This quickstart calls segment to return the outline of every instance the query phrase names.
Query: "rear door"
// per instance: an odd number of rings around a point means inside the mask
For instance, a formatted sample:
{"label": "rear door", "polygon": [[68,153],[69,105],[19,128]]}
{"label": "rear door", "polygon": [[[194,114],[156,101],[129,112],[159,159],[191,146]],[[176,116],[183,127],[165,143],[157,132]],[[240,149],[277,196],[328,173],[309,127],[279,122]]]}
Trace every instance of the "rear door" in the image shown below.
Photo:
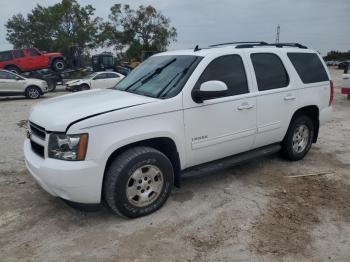
{"label": "rear door", "polygon": [[114,73],[110,72],[112,73],[107,73],[108,79],[108,85],[107,83],[108,87],[106,88],[113,87],[122,79],[120,78],[122,78],[120,74],[116,73],[112,72]]}
{"label": "rear door", "polygon": [[27,67],[26,62],[27,64],[25,54],[23,50],[19,49],[20,50],[14,50],[12,51],[14,64],[16,64],[21,70],[25,70]]}
{"label": "rear door", "polygon": [[288,128],[291,117],[293,114],[297,105],[298,91],[294,82],[290,80],[289,74],[286,69],[291,66],[283,62],[286,58],[278,52],[264,52],[252,49],[253,50],[246,50],[246,54],[250,64],[251,70],[253,73],[253,79],[257,100],[257,133],[253,148],[256,148],[278,142],[282,140]]}

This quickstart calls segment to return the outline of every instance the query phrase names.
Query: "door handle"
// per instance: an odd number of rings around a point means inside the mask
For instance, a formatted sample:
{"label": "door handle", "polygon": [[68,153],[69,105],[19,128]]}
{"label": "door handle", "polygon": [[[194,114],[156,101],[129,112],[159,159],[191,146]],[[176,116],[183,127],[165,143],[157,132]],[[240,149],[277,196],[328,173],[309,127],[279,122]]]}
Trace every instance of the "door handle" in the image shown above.
{"label": "door handle", "polygon": [[296,98],[296,97],[290,94],[288,95],[285,97],[284,96],[284,100],[288,101],[291,100],[295,100]]}
{"label": "door handle", "polygon": [[241,110],[250,109],[254,107],[254,105],[246,103],[244,103],[242,104],[236,108],[239,110]]}

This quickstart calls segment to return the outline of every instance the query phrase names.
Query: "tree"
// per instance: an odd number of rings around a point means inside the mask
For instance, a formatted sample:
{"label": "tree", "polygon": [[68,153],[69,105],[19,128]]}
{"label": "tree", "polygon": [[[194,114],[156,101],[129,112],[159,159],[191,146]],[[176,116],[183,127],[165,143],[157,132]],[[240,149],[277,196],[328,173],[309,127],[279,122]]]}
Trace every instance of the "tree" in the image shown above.
{"label": "tree", "polygon": [[114,4],[111,8],[111,12],[109,16],[109,21],[102,24],[101,29],[100,41],[104,43],[108,46],[114,46],[116,50],[121,51],[124,46],[127,46],[126,54],[130,58],[141,59],[142,52],[156,52],[165,51],[167,47],[172,41],[176,41],[177,33],[175,28],[170,26],[170,19],[166,17],[152,6],[141,6],[136,10],[131,9],[129,5]]}
{"label": "tree", "polygon": [[325,57],[323,57],[325,61],[334,60],[340,60],[338,61],[346,60],[350,60],[350,50],[346,52],[334,51],[329,51]]}
{"label": "tree", "polygon": [[46,7],[38,5],[25,17],[21,14],[15,15],[7,21],[6,25],[7,31],[7,40],[14,45],[14,48],[36,47],[42,50],[51,51],[59,51],[69,56],[71,46],[78,46],[84,50],[96,47],[98,36],[98,28],[101,18],[93,18],[95,9],[90,5],[80,6],[76,0],[61,0],[63,1],[52,6]]}

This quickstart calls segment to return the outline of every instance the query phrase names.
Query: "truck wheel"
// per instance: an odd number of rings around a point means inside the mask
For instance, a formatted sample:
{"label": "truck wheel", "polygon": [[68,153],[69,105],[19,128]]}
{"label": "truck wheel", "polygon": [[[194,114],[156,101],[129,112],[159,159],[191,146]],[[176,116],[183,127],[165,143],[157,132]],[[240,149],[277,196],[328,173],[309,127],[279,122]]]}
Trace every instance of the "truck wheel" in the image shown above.
{"label": "truck wheel", "polygon": [[65,64],[63,59],[55,59],[53,62],[52,66],[55,71],[63,71],[65,68]]}
{"label": "truck wheel", "polygon": [[40,98],[41,94],[41,92],[39,88],[35,86],[31,86],[27,88],[25,92],[25,96],[28,98],[32,99],[36,99]]}
{"label": "truck wheel", "polygon": [[55,81],[51,80],[49,80],[47,81],[48,87],[48,91],[51,92],[55,91],[56,87],[56,85],[57,85]]}
{"label": "truck wheel", "polygon": [[9,66],[5,68],[7,69],[6,70],[10,71],[17,74],[21,74],[21,71],[18,67],[14,66]]}
{"label": "truck wheel", "polygon": [[140,147],[142,146],[129,149],[116,158],[111,164],[108,169],[104,181],[104,194],[106,202],[113,212],[126,217],[133,218],[141,217],[156,211],[166,202],[171,192],[174,181],[174,174],[173,167],[170,161],[164,154],[157,150],[149,147]]}
{"label": "truck wheel", "polygon": [[79,91],[83,91],[91,89],[89,88],[91,87],[87,84],[83,84],[79,86]]}
{"label": "truck wheel", "polygon": [[304,115],[300,115],[292,119],[286,135],[282,143],[282,152],[285,157],[290,160],[295,161],[302,159],[307,154],[311,147],[313,139],[314,133],[314,126],[312,121],[309,117]]}

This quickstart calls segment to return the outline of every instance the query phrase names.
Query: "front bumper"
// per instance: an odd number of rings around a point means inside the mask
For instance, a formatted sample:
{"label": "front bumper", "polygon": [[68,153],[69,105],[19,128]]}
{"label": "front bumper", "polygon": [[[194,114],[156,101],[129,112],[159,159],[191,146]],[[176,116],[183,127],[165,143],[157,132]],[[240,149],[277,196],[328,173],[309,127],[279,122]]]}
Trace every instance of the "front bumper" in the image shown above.
{"label": "front bumper", "polygon": [[32,151],[31,145],[29,139],[25,139],[24,146],[24,151],[25,161],[27,168],[36,181],[40,184],[42,188],[50,194],[64,199],[69,201],[86,204],[98,204],[101,200],[102,178],[100,169],[98,163],[90,160],[80,161],[66,161],[47,158],[42,158]]}

